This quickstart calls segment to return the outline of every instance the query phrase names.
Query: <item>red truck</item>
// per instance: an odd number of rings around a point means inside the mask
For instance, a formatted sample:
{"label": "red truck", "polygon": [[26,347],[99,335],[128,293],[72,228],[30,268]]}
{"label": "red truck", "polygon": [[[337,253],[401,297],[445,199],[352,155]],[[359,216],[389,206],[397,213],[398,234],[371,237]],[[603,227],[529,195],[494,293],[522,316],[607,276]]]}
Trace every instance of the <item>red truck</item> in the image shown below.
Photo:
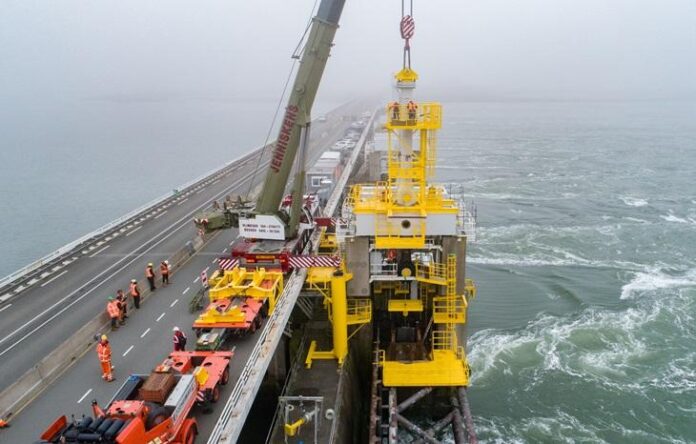
{"label": "red truck", "polygon": [[41,435],[39,443],[114,444],[142,444],[146,443],[177,444],[193,444],[197,434],[197,424],[194,413],[194,406],[202,405],[206,410],[210,404],[219,400],[221,386],[229,381],[229,366],[233,352],[184,352],[173,352],[149,375],[130,375],[105,409],[101,409],[96,400],[92,402],[93,416],[86,416],[78,420],[69,421],[65,415],[60,417]]}

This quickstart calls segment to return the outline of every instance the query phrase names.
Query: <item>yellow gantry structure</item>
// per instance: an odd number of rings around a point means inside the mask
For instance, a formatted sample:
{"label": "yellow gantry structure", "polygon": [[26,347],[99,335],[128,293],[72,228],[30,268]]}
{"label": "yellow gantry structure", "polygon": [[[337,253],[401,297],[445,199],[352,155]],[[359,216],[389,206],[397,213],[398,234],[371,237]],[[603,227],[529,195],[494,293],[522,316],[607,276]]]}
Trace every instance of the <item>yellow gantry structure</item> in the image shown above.
{"label": "yellow gantry structure", "polygon": [[[336,359],[342,365],[348,352],[349,326],[371,323],[373,310],[381,313],[380,333],[372,338],[379,344],[377,363],[382,369],[381,383],[386,387],[461,387],[469,385],[469,371],[462,337],[469,302],[476,294],[475,286],[457,266],[457,254],[465,255],[466,235],[461,228],[463,209],[458,201],[449,197],[444,187],[430,182],[435,172],[437,148],[437,131],[442,126],[442,106],[438,103],[413,101],[412,94],[418,75],[408,67],[396,74],[399,100],[386,105],[384,127],[387,133],[386,162],[386,180],[377,183],[352,185],[343,203],[343,218],[349,228],[338,236],[323,231],[319,246],[325,253],[338,252],[343,256],[342,268],[313,268],[308,270],[304,290],[321,293],[332,325],[333,350],[319,351],[317,341],[311,341],[305,363],[309,369],[315,359]],[[360,292],[354,295],[347,294],[347,286]],[[458,284],[457,275],[465,281]],[[382,330],[386,321],[389,330]],[[359,277],[359,283],[349,282]]]}

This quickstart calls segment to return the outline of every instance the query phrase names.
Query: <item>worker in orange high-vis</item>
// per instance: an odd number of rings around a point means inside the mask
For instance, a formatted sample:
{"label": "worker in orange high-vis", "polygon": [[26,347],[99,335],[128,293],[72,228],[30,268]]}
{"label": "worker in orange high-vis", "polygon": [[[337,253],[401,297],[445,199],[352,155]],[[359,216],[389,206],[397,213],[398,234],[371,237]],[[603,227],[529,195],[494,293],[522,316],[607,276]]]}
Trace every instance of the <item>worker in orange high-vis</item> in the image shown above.
{"label": "worker in orange high-vis", "polygon": [[113,296],[109,296],[107,304],[106,309],[111,321],[111,327],[112,331],[119,328],[119,322],[121,319],[121,311],[118,303]]}
{"label": "worker in orange high-vis", "polygon": [[409,120],[414,120],[416,119],[417,105],[414,101],[409,101],[407,105],[408,117]]}
{"label": "worker in orange high-vis", "polygon": [[400,106],[399,102],[395,101],[389,105],[391,112],[392,116],[392,120],[399,120],[399,116],[400,112],[399,110]]}
{"label": "worker in orange high-vis", "polygon": [[169,264],[167,260],[161,262],[160,267],[160,272],[162,279],[162,284],[164,285],[168,285],[169,283]]}
{"label": "worker in orange high-vis", "polygon": [[108,339],[106,335],[102,335],[97,345],[96,350],[100,363],[102,371],[102,377],[105,381],[110,382],[115,379],[112,374],[113,367],[111,361],[111,348]]}
{"label": "worker in orange high-vis", "polygon": [[0,419],[0,429],[10,427],[10,424],[6,421],[2,419]]}
{"label": "worker in orange high-vis", "polygon": [[153,266],[153,263],[148,263],[148,264],[145,270],[145,275],[149,283],[150,289],[150,291],[154,291],[156,290],[155,281],[155,274]]}
{"label": "worker in orange high-vis", "polygon": [[139,288],[136,279],[132,279],[130,285],[130,294],[133,299],[135,308],[138,309],[140,308],[140,296],[141,296]]}

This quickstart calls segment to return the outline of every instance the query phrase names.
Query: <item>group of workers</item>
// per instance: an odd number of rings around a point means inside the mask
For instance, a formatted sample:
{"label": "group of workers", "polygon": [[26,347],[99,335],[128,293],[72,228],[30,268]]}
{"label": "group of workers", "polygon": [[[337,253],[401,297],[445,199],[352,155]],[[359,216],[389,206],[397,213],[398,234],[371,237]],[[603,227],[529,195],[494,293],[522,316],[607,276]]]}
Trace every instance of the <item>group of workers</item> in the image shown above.
{"label": "group of workers", "polygon": [[[406,109],[408,117],[408,120],[415,120],[417,115],[417,110],[418,106],[413,100],[409,100],[406,105]],[[395,101],[390,104],[391,115],[391,119],[396,121],[401,120],[400,113],[401,115],[401,104],[397,101]]]}
{"label": "group of workers", "polygon": [[[132,298],[134,307],[139,310],[141,294],[137,279],[132,279],[130,283],[128,295],[119,289],[115,297],[109,295],[106,310],[111,320],[111,329],[114,330],[118,329],[120,325],[123,325],[128,317],[127,313],[128,303],[128,296]],[[160,272],[163,285],[168,285],[171,268],[168,259],[160,263]],[[155,280],[155,274],[152,262],[147,264],[145,271],[145,276],[147,279],[150,287],[150,291],[156,291]]]}
{"label": "group of workers", "polygon": [[[130,283],[128,294],[121,290],[117,290],[116,296],[109,296],[106,309],[111,321],[111,327],[112,331],[117,329],[127,321],[128,298],[129,294],[133,300],[133,304],[136,309],[140,309],[140,303],[141,293],[137,279],[132,279]],[[95,336],[97,343],[96,350],[102,371],[102,379],[108,382],[115,380],[112,373],[114,368],[111,361],[111,347],[107,335]],[[173,337],[174,351],[185,351],[187,337],[178,327],[174,327],[173,332]],[[150,291],[156,291],[155,280],[156,277],[153,263],[148,263],[145,269],[145,276],[149,282]],[[167,260],[161,262],[159,268],[163,286],[168,285],[171,266]]]}

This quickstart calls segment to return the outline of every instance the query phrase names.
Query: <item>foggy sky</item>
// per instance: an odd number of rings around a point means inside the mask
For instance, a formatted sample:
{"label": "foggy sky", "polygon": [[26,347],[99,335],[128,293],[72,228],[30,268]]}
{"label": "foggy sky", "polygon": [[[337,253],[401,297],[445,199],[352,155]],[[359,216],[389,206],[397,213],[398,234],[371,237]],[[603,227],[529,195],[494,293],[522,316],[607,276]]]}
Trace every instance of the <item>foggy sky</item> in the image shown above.
{"label": "foggy sky", "polygon": [[[221,1],[137,0],[99,1],[56,0],[52,1],[4,0],[0,6],[0,100],[4,105],[55,100],[79,100],[121,96],[156,100],[160,97],[190,97],[210,100],[277,99],[290,66],[290,56],[307,22],[314,0],[235,0]],[[421,76],[419,91],[428,90],[439,99],[504,99],[527,98],[554,99],[609,99],[696,98],[696,0],[415,0],[416,34],[413,43],[413,66]],[[400,68],[402,42],[398,33],[400,0],[347,0],[333,50],[318,98],[339,101],[360,93],[389,92],[390,76]]]}

